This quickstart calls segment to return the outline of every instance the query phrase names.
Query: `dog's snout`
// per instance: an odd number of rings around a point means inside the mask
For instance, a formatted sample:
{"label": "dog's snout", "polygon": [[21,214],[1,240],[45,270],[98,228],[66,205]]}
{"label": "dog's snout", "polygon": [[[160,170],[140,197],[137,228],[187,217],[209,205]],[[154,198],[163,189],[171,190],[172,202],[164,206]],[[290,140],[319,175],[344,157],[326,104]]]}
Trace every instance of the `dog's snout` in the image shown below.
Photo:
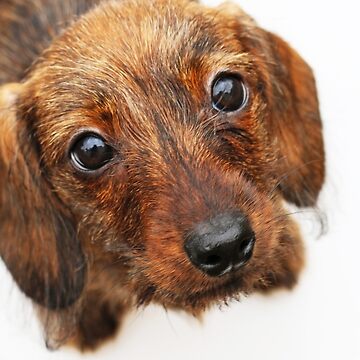
{"label": "dog's snout", "polygon": [[238,269],[247,263],[252,255],[255,242],[255,235],[247,217],[240,213],[229,213],[222,214],[210,220],[197,225],[194,230],[189,233],[184,246],[187,254],[191,262],[199,269],[210,276],[221,276]]}

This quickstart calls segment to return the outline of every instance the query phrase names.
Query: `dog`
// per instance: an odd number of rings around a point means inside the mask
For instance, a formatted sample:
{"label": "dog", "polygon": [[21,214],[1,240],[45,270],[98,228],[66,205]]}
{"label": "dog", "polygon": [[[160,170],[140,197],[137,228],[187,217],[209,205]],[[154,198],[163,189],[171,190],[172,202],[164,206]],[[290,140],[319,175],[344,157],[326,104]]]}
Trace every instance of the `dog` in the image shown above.
{"label": "dog", "polygon": [[21,291],[32,300],[43,324],[46,345],[53,350],[66,343],[75,345],[84,350],[93,349],[115,334],[124,315],[133,307],[155,302],[168,308],[183,309],[197,316],[209,307],[252,292],[294,287],[304,263],[304,250],[298,225],[287,214],[285,201],[304,208],[315,205],[325,177],[323,136],[315,82],[311,68],[288,44],[276,35],[260,28],[252,18],[235,5],[226,4],[211,8],[190,0],[0,0],[0,172],[0,255]]}

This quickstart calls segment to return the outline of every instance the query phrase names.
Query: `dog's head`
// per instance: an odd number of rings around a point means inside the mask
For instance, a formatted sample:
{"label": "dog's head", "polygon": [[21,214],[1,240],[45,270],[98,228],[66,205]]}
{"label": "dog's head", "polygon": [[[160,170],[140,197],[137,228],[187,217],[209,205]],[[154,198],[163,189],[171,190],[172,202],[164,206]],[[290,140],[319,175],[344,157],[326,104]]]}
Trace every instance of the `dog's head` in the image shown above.
{"label": "dog's head", "polygon": [[0,172],[0,254],[22,290],[38,303],[52,309],[67,308],[79,298],[87,281],[87,272],[95,262],[101,262],[111,267],[123,266],[125,276],[118,280],[137,295],[139,301],[157,300],[165,304],[195,308],[253,289],[293,251],[291,241],[293,226],[284,214],[283,199],[301,206],[314,206],[324,178],[324,154],[315,83],[310,69],[294,50],[278,37],[263,30],[240,9],[228,5],[210,9],[194,2],[161,0],[155,1],[126,1],[104,3],[77,21],[61,35],[32,67],[23,83],[4,86],[0,94]]}

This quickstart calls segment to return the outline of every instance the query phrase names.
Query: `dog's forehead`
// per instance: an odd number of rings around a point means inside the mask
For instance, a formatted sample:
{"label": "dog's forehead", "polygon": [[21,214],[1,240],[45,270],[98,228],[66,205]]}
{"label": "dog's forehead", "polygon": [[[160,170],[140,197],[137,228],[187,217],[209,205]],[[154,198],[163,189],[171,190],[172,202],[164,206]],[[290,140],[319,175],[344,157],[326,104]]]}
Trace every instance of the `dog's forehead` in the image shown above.
{"label": "dog's forehead", "polygon": [[72,67],[76,62],[76,70],[83,69],[83,75],[94,76],[94,71],[98,72],[99,80],[111,77],[127,84],[134,78],[147,80],[156,79],[156,75],[178,75],[183,76],[189,68],[196,67],[199,71],[199,64],[203,67],[216,67],[222,61],[225,65],[227,53],[234,61],[234,55],[240,53],[241,46],[234,27],[234,19],[223,12],[187,1],[175,1],[159,0],[145,2],[132,1],[106,2],[83,18],[64,36],[67,57],[58,60]]}
{"label": "dog's forehead", "polygon": [[37,91],[44,120],[56,124],[49,117],[61,120],[62,128],[73,129],[76,120],[77,126],[89,126],[89,120],[96,119],[95,127],[99,125],[99,110],[112,114],[104,119],[121,119],[122,124],[137,122],[139,128],[147,122],[150,110],[162,111],[162,118],[186,118],[194,109],[193,104],[200,107],[205,98],[211,77],[235,65],[250,63],[249,50],[243,48],[238,36],[239,22],[236,16],[221,10],[209,8],[199,4],[181,0],[174,1],[162,0],[148,1],[126,0],[105,2],[78,21],[60,37],[43,57],[48,66],[39,66],[38,70],[42,73],[41,89]]}
{"label": "dog's forehead", "polygon": [[199,4],[184,0],[171,1],[167,0],[143,1],[132,0],[106,3],[87,15],[79,25],[95,39],[116,52],[116,48],[122,52],[121,57],[131,56],[130,61],[134,61],[143,54],[149,52],[154,52],[154,48],[163,56],[174,53],[179,54],[181,49],[192,48],[210,48],[216,46],[222,46],[226,43],[231,42],[231,22],[224,12]]}

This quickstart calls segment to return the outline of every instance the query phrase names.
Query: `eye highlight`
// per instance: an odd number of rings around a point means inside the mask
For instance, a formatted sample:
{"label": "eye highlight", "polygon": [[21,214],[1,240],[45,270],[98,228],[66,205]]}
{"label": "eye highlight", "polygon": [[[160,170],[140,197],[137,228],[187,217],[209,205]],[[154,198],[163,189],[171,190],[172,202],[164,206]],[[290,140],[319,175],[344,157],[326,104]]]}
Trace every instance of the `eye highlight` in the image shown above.
{"label": "eye highlight", "polygon": [[75,166],[76,167],[81,170],[92,171],[98,170],[111,160],[113,157],[113,150],[110,146],[105,143],[104,139],[99,136],[99,135],[88,133],[75,142],[71,150],[70,155],[72,161]]}
{"label": "eye highlight", "polygon": [[248,90],[240,76],[233,74],[223,73],[217,77],[213,83],[211,92],[212,104],[215,109],[220,111],[229,112],[233,112],[238,110],[242,108],[247,104],[248,98]]}

